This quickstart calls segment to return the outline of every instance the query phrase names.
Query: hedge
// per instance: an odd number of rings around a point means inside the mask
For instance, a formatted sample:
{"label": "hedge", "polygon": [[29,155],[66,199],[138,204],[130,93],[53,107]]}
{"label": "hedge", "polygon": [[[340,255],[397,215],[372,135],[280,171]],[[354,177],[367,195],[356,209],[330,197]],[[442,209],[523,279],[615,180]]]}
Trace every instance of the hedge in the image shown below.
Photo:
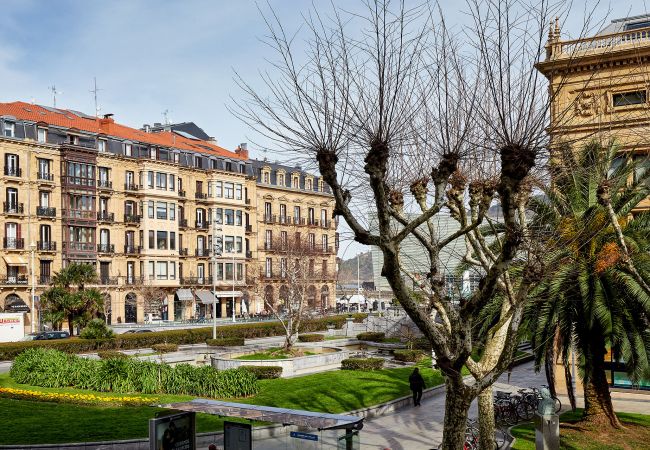
{"label": "hedge", "polygon": [[432,348],[431,344],[427,338],[423,337],[420,337],[415,339],[413,346],[415,349],[419,349],[427,352],[431,352]]}
{"label": "hedge", "polygon": [[168,353],[178,351],[179,346],[178,344],[168,343],[161,343],[157,344],[153,344],[151,348],[156,352],[159,353]]}
{"label": "hedge", "polygon": [[241,337],[229,337],[227,338],[207,339],[205,343],[209,346],[225,347],[236,346],[245,346],[245,339]]}
{"label": "hedge", "polygon": [[324,341],[324,336],[321,334],[302,334],[298,336],[298,341],[301,342],[315,342]]}
{"label": "hedge", "polygon": [[408,362],[417,362],[426,357],[423,351],[419,350],[396,350],[393,352],[395,360],[399,361]]}
{"label": "hedge", "polygon": [[97,352],[100,359],[117,359],[119,358],[124,359],[129,358],[129,356],[121,352],[113,350],[105,350]]}
{"label": "hedge", "polygon": [[205,396],[216,398],[249,396],[256,394],[259,390],[255,375],[242,369],[233,369],[218,371],[209,366],[192,366],[188,364],[179,364],[174,367],[168,365],[134,359],[117,359],[95,360],[68,354],[53,349],[34,348],[26,351],[16,357],[10,371],[10,375],[17,383],[54,388],[72,387],[103,392],[188,395]]}
{"label": "hedge", "polygon": [[246,365],[241,367],[248,371],[253,373],[259,379],[271,379],[278,378],[281,376],[283,369],[281,366],[264,366]]}
{"label": "hedge", "polygon": [[384,359],[380,358],[349,358],[341,361],[341,369],[348,370],[378,370],[382,368],[384,363]]}
{"label": "hedge", "polygon": [[[122,334],[110,339],[85,339],[73,338],[58,340],[46,340],[0,343],[0,360],[11,360],[24,351],[31,348],[39,347],[55,349],[68,353],[83,353],[96,352],[100,350],[119,350],[143,348],[151,348],[153,344],[163,343],[186,344],[200,344],[212,337],[212,327],[185,329],[143,333]],[[235,337],[248,339],[284,335],[285,331],[280,322],[275,321],[271,322],[248,323],[232,325],[224,325],[219,327],[220,336],[226,338]],[[332,316],[302,321],[301,332],[323,331],[327,329],[327,324],[333,324],[338,328],[342,328],[346,321],[346,315]]]}
{"label": "hedge", "polygon": [[382,342],[385,338],[385,333],[383,332],[365,332],[364,333],[360,333],[356,336],[358,340],[375,342]]}

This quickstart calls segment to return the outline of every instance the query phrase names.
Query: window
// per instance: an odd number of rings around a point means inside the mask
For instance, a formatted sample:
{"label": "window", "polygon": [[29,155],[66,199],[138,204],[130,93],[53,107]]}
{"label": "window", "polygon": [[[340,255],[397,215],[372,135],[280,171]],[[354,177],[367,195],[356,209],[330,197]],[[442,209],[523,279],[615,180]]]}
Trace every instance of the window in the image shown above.
{"label": "window", "polygon": [[166,220],[167,218],[167,203],[165,202],[156,202],[156,218]]}
{"label": "window", "polygon": [[237,272],[237,276],[236,274],[237,280],[238,281],[242,281],[243,279],[243,265],[242,263],[238,263],[236,264]]}
{"label": "window", "polygon": [[110,230],[106,229],[101,229],[100,232],[100,244],[103,246],[108,246],[110,243]]}
{"label": "window", "polygon": [[39,157],[38,162],[38,174],[39,178],[49,178],[50,170],[50,160],[44,159],[40,159]]}
{"label": "window", "polygon": [[287,247],[288,243],[288,233],[285,231],[281,231],[280,237],[281,245],[283,249]]}
{"label": "window", "polygon": [[223,264],[219,263],[216,265],[217,271],[217,280],[223,280],[224,274],[223,268]]}
{"label": "window", "polygon": [[235,187],[235,199],[240,200],[242,199],[242,185],[240,184],[236,184]]}
{"label": "window", "polygon": [[234,237],[232,236],[225,236],[224,239],[224,248],[225,252],[229,253],[233,253],[234,251]]}
{"label": "window", "polygon": [[15,137],[15,124],[11,122],[4,122],[4,136],[7,137]]}
{"label": "window", "polygon": [[300,206],[294,206],[294,223],[299,223],[301,218],[301,210]]}
{"label": "window", "polygon": [[308,275],[313,277],[314,275],[314,270],[315,266],[313,258],[309,260],[308,271]]}
{"label": "window", "polygon": [[235,225],[238,226],[242,226],[242,211],[238,210],[236,211],[235,212]]}
{"label": "window", "polygon": [[201,251],[204,251],[206,248],[205,240],[205,236],[197,236],[197,249]]}
{"label": "window", "polygon": [[292,183],[292,187],[295,188],[299,188],[300,186],[300,179],[297,175],[293,177]]}
{"label": "window", "polygon": [[312,250],[315,248],[315,234],[313,233],[309,233],[308,237],[309,249]]}
{"label": "window", "polygon": [[280,261],[280,275],[282,278],[286,278],[287,276],[287,259],[285,258],[281,258]]}
{"label": "window", "polygon": [[152,200],[148,201],[148,217],[153,219],[154,217],[154,201],[150,201]]}
{"label": "window", "polygon": [[328,272],[328,264],[327,260],[323,260],[322,263],[321,271],[323,276],[327,276]]}
{"label": "window", "polygon": [[233,199],[234,197],[234,184],[232,183],[227,182],[225,183],[224,184],[224,194],[225,198],[229,199]]}
{"label": "window", "polygon": [[95,186],[95,165],[76,162],[67,162],[67,182],[71,184],[90,186]]}
{"label": "window", "polygon": [[273,240],[272,234],[272,230],[266,230],[265,233],[265,249],[268,250],[272,249],[272,238]]}
{"label": "window", "polygon": [[46,143],[47,139],[47,130],[44,128],[38,128],[37,131],[37,141],[40,143]]}
{"label": "window", "polygon": [[217,198],[221,198],[223,195],[223,184],[221,181],[217,181],[215,184],[215,195]]}
{"label": "window", "polygon": [[268,171],[264,171],[263,174],[263,183],[268,184],[270,183],[270,175]]}
{"label": "window", "polygon": [[175,204],[173,203],[169,203],[169,219],[171,220],[175,220]]}
{"label": "window", "polygon": [[233,264],[231,263],[226,263],[225,266],[225,279],[228,280],[233,280]]}
{"label": "window", "polygon": [[167,189],[167,175],[168,174],[156,172],[156,188],[159,189]]}
{"label": "window", "polygon": [[153,188],[154,186],[154,172],[152,171],[148,171],[147,174],[147,184],[149,188]]}
{"label": "window", "polygon": [[149,151],[150,151],[150,159],[156,160],[157,152],[155,147],[151,147]]}
{"label": "window", "polygon": [[227,225],[234,225],[234,211],[231,209],[225,209],[225,214],[224,216],[225,220],[224,224]]}
{"label": "window", "polygon": [[164,280],[168,278],[168,269],[167,262],[163,261],[159,261],[158,263],[157,261],[157,278],[160,279]]}
{"label": "window", "polygon": [[272,212],[272,204],[269,202],[265,202],[265,221],[269,221],[271,220]]}
{"label": "window", "polygon": [[235,250],[237,253],[241,253],[243,249],[243,242],[242,237],[238,236],[237,238],[236,236],[236,246]]}
{"label": "window", "polygon": [[203,190],[203,188],[202,190],[203,185],[202,181],[196,181],[196,193],[198,194],[202,194]]}
{"label": "window", "polygon": [[209,198],[212,198],[213,196],[213,187],[212,183],[208,183],[208,192],[207,194]]}
{"label": "window", "polygon": [[160,250],[167,250],[167,232],[165,231],[157,231],[156,233],[156,237],[157,249]]}
{"label": "window", "polygon": [[171,174],[169,176],[169,190],[171,191],[175,191],[175,176]]}
{"label": "window", "polygon": [[51,262],[53,261],[45,260],[40,260],[40,265],[41,283],[48,283],[51,275]]}
{"label": "window", "polygon": [[322,248],[323,252],[327,252],[328,244],[328,235],[324,234],[322,236]]}
{"label": "window", "polygon": [[39,206],[43,208],[48,208],[50,205],[50,193],[46,191],[39,191]]}
{"label": "window", "polygon": [[18,192],[16,188],[7,188],[6,191],[6,202],[8,207],[12,210],[13,210],[17,209],[18,205]]}
{"label": "window", "polygon": [[308,208],[308,220],[310,225],[315,225],[315,212],[314,208]]}
{"label": "window", "polygon": [[134,172],[132,171],[126,171],[125,174],[125,182],[127,189],[131,189],[135,185],[135,181]]}
{"label": "window", "polygon": [[105,140],[99,139],[98,142],[98,151],[101,152],[106,152],[106,146],[107,142]]}
{"label": "window", "polygon": [[272,259],[270,258],[266,258],[265,265],[265,275],[268,279],[269,278],[272,276]]}
{"label": "window", "polygon": [[14,176],[20,176],[19,167],[19,159],[18,155],[12,154],[5,154],[5,175]]}
{"label": "window", "polygon": [[[50,225],[40,225],[39,235],[41,242],[45,243],[49,243],[51,240],[51,229]],[[109,240],[106,242],[110,242],[110,238]],[[104,231],[109,231],[107,230],[101,230]],[[101,238],[101,233],[100,236]]]}
{"label": "window", "polygon": [[306,189],[309,190],[313,190],[313,180],[311,179],[307,179],[306,182]]}
{"label": "window", "polygon": [[215,213],[215,219],[217,224],[222,224],[223,222],[223,209],[221,208],[216,208]]}
{"label": "window", "polygon": [[646,93],[645,89],[644,90],[629,92],[614,94],[612,98],[613,100],[613,106],[616,107],[627,106],[641,104],[645,104],[647,100]]}
{"label": "window", "polygon": [[176,233],[174,232],[170,232],[169,247],[170,250],[175,250],[176,248]]}
{"label": "window", "polygon": [[170,262],[169,265],[169,279],[175,279],[176,277],[176,263],[174,262]]}
{"label": "window", "polygon": [[280,213],[279,217],[280,223],[286,223],[286,205],[284,204],[280,204]]}
{"label": "window", "polygon": [[642,28],[650,27],[650,21],[644,21],[632,23],[629,23],[625,24],[624,30],[627,31],[634,30]]}
{"label": "window", "polygon": [[278,185],[283,186],[285,185],[285,181],[284,174],[280,173],[279,175],[278,173]]}
{"label": "window", "polygon": [[321,226],[326,227],[327,225],[327,211],[326,209],[322,209],[321,212],[321,219],[320,217],[321,222]]}
{"label": "window", "polygon": [[132,155],[132,144],[128,143],[125,143],[124,146],[124,154],[127,156],[131,157]]}
{"label": "window", "polygon": [[154,230],[149,230],[148,233],[148,245],[149,249],[154,249],[155,247],[155,234]]}

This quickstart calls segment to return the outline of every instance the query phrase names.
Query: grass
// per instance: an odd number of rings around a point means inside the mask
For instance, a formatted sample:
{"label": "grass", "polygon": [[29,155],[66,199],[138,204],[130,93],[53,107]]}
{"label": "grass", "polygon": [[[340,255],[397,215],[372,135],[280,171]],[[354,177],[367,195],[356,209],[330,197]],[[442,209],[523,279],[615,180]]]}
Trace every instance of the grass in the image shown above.
{"label": "grass", "polygon": [[325,336],[325,340],[328,341],[332,340],[349,339],[349,337],[345,336]]}
{"label": "grass", "polygon": [[[165,410],[146,406],[114,408],[95,407],[16,400],[0,398],[0,421],[3,425],[3,431],[0,435],[0,445],[33,444],[50,444],[68,442],[82,442],[121,439],[142,438],[148,436],[148,419]],[[231,400],[244,403],[335,413],[340,413],[385,402],[410,394],[408,380],[412,367],[367,372],[351,371],[333,371],[287,379],[260,380],[260,394],[249,398]],[[16,384],[7,374],[0,374],[0,386],[36,390],[45,392],[94,393],[99,396],[112,394],[68,388],[56,389]],[[223,420],[210,415],[198,414],[197,419],[197,432],[221,430],[223,426]],[[430,369],[430,360],[419,363],[427,388],[444,382],[439,372]],[[166,403],[186,400],[193,397],[166,395],[161,396],[138,394],[144,397],[157,398],[159,403]]]}
{"label": "grass", "polygon": [[315,355],[316,353],[307,351],[301,352],[300,355],[294,354],[290,352],[286,352],[281,348],[271,348],[264,351],[259,352],[251,354],[240,356],[232,359],[245,360],[275,360],[282,359],[291,358],[295,356],[308,356]]}
{"label": "grass", "polygon": [[[571,450],[631,450],[650,449],[650,415],[646,415],[627,413],[616,413],[627,429],[610,431],[594,425],[579,422],[583,412],[580,408],[575,412],[567,412],[561,415],[560,436],[561,441],[560,448]],[[512,434],[516,439],[515,444],[511,449],[520,450],[535,450],[535,429],[532,423],[516,425],[512,430]]]}

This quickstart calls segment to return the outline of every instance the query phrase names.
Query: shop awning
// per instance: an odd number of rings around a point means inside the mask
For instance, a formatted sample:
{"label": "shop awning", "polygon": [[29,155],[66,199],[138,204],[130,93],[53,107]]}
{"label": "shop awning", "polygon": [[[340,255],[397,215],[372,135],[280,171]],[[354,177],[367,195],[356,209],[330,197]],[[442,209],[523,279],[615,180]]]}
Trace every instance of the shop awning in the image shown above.
{"label": "shop awning", "polygon": [[7,265],[10,266],[27,266],[27,262],[25,259],[18,255],[4,255],[3,258]]}
{"label": "shop awning", "polygon": [[190,289],[179,289],[175,292],[177,296],[180,301],[192,301],[194,300],[194,296],[191,291]]}
{"label": "shop awning", "polygon": [[190,411],[210,414],[225,417],[247,419],[302,427],[319,430],[330,429],[361,429],[363,425],[363,417],[349,415],[333,414],[264,406],[203,399],[195,399],[190,401],[158,405],[159,407],[185,411]]}
{"label": "shop awning", "polygon": [[212,304],[215,302],[215,298],[213,294],[209,291],[205,290],[197,290],[196,294],[203,304]]}
{"label": "shop awning", "polygon": [[6,299],[5,304],[5,309],[4,307],[5,312],[20,312],[27,313],[31,311],[28,305],[20,298],[16,296],[11,296]]}
{"label": "shop awning", "polygon": [[217,291],[216,293],[216,297],[219,298],[225,298],[240,297],[244,294],[240,291]]}

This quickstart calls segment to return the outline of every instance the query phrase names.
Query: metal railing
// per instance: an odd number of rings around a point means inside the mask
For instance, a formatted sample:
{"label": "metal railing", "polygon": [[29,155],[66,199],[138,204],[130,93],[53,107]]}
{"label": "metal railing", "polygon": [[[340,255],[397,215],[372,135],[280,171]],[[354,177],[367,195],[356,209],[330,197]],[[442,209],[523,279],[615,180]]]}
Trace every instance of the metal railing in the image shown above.
{"label": "metal railing", "polygon": [[56,251],[56,242],[52,241],[37,241],[37,250],[42,251]]}
{"label": "metal railing", "polygon": [[54,180],[54,176],[52,173],[48,172],[37,172],[37,180],[40,181],[44,181],[53,182]]}
{"label": "metal railing", "polygon": [[124,253],[127,254],[140,254],[142,249],[142,247],[137,246],[125,245],[124,248]]}
{"label": "metal railing", "polygon": [[3,202],[3,211],[4,213],[13,214],[23,214],[24,212],[24,203]]}
{"label": "metal railing", "polygon": [[112,181],[106,180],[98,180],[97,183],[97,188],[100,189],[111,189],[113,188]]}
{"label": "metal railing", "polygon": [[141,220],[141,217],[138,215],[130,214],[126,214],[125,212],[124,217],[124,222],[126,223],[139,224]]}
{"label": "metal railing", "polygon": [[4,169],[4,176],[21,177],[22,175],[22,169],[17,167],[13,167],[5,166]]}
{"label": "metal railing", "polygon": [[18,238],[6,237],[4,238],[3,239],[3,248],[6,249],[24,249],[24,238]]}
{"label": "metal railing", "polygon": [[50,217],[56,217],[56,208],[52,207],[47,207],[37,206],[36,210],[36,214],[37,216]]}
{"label": "metal railing", "polygon": [[114,244],[97,244],[97,252],[100,253],[109,253],[111,254],[115,252],[115,248]]}
{"label": "metal railing", "polygon": [[105,211],[101,212],[97,212],[97,220],[103,222],[113,222],[115,221],[115,217],[114,213],[110,213]]}

